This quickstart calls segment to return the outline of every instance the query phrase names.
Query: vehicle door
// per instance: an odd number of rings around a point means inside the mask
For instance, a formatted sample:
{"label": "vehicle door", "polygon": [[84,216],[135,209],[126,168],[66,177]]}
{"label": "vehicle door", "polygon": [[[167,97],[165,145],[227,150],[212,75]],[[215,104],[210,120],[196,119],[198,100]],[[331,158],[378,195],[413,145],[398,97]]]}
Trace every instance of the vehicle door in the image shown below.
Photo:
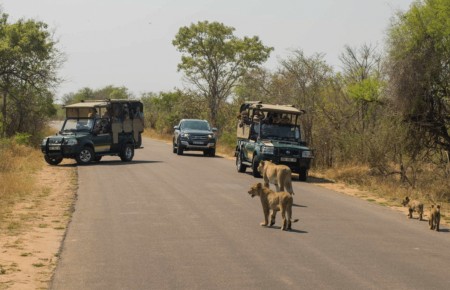
{"label": "vehicle door", "polygon": [[97,118],[99,119],[95,119],[95,121],[93,129],[93,137],[94,149],[96,153],[107,152],[111,151],[112,139],[111,125],[109,119],[107,118]]}

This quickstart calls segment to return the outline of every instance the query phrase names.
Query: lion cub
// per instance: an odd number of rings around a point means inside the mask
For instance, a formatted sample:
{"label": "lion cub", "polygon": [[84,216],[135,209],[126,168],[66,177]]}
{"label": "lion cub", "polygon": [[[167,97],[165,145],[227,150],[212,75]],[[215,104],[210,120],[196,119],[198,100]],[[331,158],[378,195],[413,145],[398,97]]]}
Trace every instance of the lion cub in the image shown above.
{"label": "lion cub", "polygon": [[409,197],[407,197],[402,201],[402,205],[408,207],[408,212],[409,210],[408,217],[408,218],[412,218],[412,215],[415,210],[419,215],[419,221],[422,221],[423,211],[423,203],[420,202],[416,200],[410,200]]}
{"label": "lion cub", "polygon": [[288,166],[284,165],[277,165],[272,162],[267,160],[268,161],[260,161],[258,168],[258,172],[259,171],[263,177],[265,186],[269,188],[269,182],[275,185],[277,191],[286,191],[293,195],[294,193],[292,187],[292,174],[291,170]]}
{"label": "lion cub", "polygon": [[431,207],[429,222],[430,230],[434,230],[439,231],[440,217],[440,205],[437,205],[435,208],[433,204]]}
{"label": "lion cub", "polygon": [[269,222],[269,214],[270,216],[270,222],[269,227],[275,223],[275,219],[277,211],[281,211],[283,221],[282,230],[291,230],[291,223],[299,221],[297,220],[299,219],[291,220],[292,216],[292,209],[293,199],[292,195],[284,191],[280,192],[275,192],[271,190],[267,187],[263,187],[261,183],[257,183],[252,186],[248,192],[252,198],[255,196],[259,196],[260,198],[263,210],[265,221],[261,223],[261,226],[267,226]]}

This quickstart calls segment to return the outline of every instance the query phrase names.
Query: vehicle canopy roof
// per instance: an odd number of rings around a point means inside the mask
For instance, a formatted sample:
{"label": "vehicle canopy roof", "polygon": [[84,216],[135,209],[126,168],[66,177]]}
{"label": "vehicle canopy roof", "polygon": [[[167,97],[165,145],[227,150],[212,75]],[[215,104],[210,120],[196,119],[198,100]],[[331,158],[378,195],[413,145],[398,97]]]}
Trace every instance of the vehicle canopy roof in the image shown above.
{"label": "vehicle canopy roof", "polygon": [[138,100],[118,99],[110,99],[106,100],[85,100],[78,103],[71,104],[69,105],[65,105],[64,108],[95,108],[106,107],[111,104],[114,103],[121,103],[125,104],[132,103],[140,103],[142,102]]}
{"label": "vehicle canopy roof", "polygon": [[292,105],[281,105],[265,104],[260,101],[250,101],[243,104],[242,104],[240,108],[240,112],[242,112],[246,110],[251,109],[255,110],[256,109],[265,112],[275,112],[289,114],[300,115],[305,113],[305,111],[304,110],[300,110],[296,108]]}
{"label": "vehicle canopy roof", "polygon": [[63,106],[66,110],[66,116],[69,118],[85,118],[89,117],[89,114],[95,110],[97,110],[97,113],[102,116],[108,109],[112,110],[113,115],[119,115],[124,111],[125,107],[134,112],[143,112],[143,106],[142,102],[138,100],[122,99],[106,99],[104,100],[86,100],[76,103]]}

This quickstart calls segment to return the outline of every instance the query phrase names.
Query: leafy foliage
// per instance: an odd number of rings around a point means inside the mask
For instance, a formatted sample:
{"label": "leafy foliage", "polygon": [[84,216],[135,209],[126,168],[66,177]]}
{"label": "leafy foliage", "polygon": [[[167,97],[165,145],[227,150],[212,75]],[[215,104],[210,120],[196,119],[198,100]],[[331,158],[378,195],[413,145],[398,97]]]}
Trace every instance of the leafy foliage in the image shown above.
{"label": "leafy foliage", "polygon": [[172,132],[173,126],[177,125],[180,119],[187,118],[192,118],[207,119],[204,113],[206,110],[204,103],[195,95],[184,92],[178,90],[173,92],[162,92],[158,94],[151,93],[143,95],[142,99],[144,106],[146,127],[154,129],[161,134],[167,134]]}
{"label": "leafy foliage", "polygon": [[91,100],[96,99],[100,100],[105,99],[132,99],[133,96],[126,87],[122,86],[123,87],[117,87],[111,85],[95,90],[88,87],[83,88],[74,93],[70,93],[63,96],[62,101],[65,105],[71,104],[79,102],[86,100]]}
{"label": "leafy foliage", "polygon": [[412,150],[416,150],[418,145],[431,149],[441,149],[450,152],[450,22],[450,2],[446,0],[428,0],[415,2],[409,11],[398,15],[389,32],[389,42],[388,59],[391,96],[395,100],[397,107],[402,113],[405,121],[412,125],[409,134],[414,141],[411,147]]}
{"label": "leafy foliage", "polygon": [[256,68],[268,59],[272,48],[264,46],[257,36],[240,38],[233,35],[234,28],[225,26],[221,23],[204,21],[196,24],[192,24],[188,27],[181,27],[172,43],[182,53],[181,62],[178,66],[178,70],[183,70],[187,79],[196,89],[199,94],[208,105],[209,113],[209,117],[213,125],[217,126],[217,116],[221,107],[230,95],[238,80],[250,69]]}
{"label": "leafy foliage", "polygon": [[2,111],[2,136],[11,136],[17,132],[21,132],[33,134],[43,128],[46,118],[55,113],[53,106],[53,95],[51,90],[60,80],[55,73],[64,59],[58,51],[46,24],[42,22],[31,20],[20,20],[13,24],[8,23],[8,14],[1,14],[0,23],[0,94],[3,98]]}

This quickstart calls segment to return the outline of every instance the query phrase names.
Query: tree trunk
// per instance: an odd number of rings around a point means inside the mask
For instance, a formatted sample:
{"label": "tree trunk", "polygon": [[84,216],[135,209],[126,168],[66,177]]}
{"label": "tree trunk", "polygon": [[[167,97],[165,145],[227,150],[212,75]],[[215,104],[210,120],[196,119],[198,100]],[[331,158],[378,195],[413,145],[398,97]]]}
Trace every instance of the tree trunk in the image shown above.
{"label": "tree trunk", "polygon": [[6,136],[6,124],[7,118],[6,114],[7,110],[6,95],[8,94],[4,93],[3,96],[2,114],[3,118],[2,123],[2,130],[1,134],[2,138],[5,138]]}

